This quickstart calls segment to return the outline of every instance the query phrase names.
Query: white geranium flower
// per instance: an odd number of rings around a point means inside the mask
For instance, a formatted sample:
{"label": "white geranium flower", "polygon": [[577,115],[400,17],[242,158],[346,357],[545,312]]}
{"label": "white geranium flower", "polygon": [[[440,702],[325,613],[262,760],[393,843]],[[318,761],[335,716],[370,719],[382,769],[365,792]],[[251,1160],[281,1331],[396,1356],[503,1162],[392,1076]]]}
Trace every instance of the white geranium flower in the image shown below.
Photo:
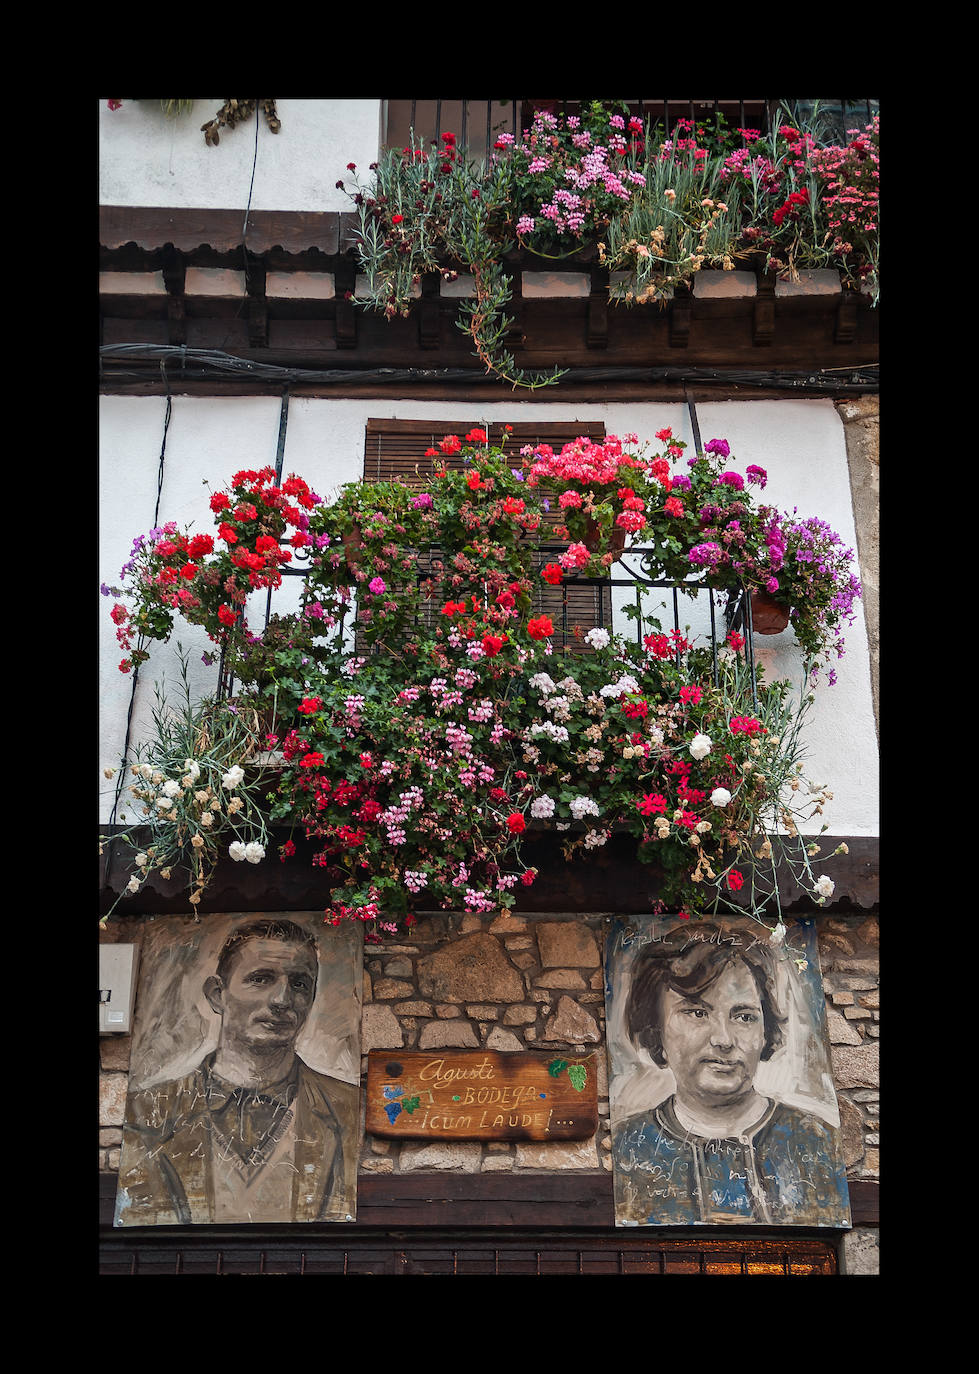
{"label": "white geranium flower", "polygon": [[545,819],[553,816],[555,809],[555,802],[550,796],[545,794],[534,799],[529,808],[531,816],[537,819]]}
{"label": "white geranium flower", "polygon": [[244,860],[246,856],[246,846],[240,841],[236,840],[229,845],[229,855],[235,862],[240,862]]}
{"label": "white geranium flower", "polygon": [[821,875],[817,880],[814,891],[819,895],[825,898],[832,896],[835,890],[835,882],[825,875]]}
{"label": "white geranium flower", "polygon": [[693,758],[697,760],[701,760],[711,752],[712,744],[710,737],[699,732],[693,739],[689,746],[689,751]]}
{"label": "white geranium flower", "polygon": [[238,786],[244,780],[244,771],[239,765],[235,765],[222,776],[222,785],[228,789],[232,789]]}
{"label": "white geranium flower", "polygon": [[599,627],[594,627],[585,636],[585,642],[597,650],[606,648],[610,642],[610,636],[608,631]]}
{"label": "white geranium flower", "polygon": [[726,789],[722,787],[718,787],[710,794],[710,801],[713,806],[721,808],[725,807],[732,801],[732,794]]}
{"label": "white geranium flower", "polygon": [[549,674],[540,672],[533,675],[529,680],[529,686],[535,690],[547,694],[555,690],[555,685]]}
{"label": "white geranium flower", "polygon": [[638,682],[632,675],[624,674],[614,683],[608,684],[600,689],[600,696],[605,697],[619,697],[625,694],[638,694],[640,690]]}
{"label": "white geranium flower", "polygon": [[600,810],[596,803],[589,797],[580,796],[572,799],[569,804],[569,808],[575,820],[581,821],[585,815],[600,815]]}
{"label": "white geranium flower", "polygon": [[253,841],[245,846],[244,857],[249,863],[256,864],[260,863],[265,857],[265,849],[260,843]]}

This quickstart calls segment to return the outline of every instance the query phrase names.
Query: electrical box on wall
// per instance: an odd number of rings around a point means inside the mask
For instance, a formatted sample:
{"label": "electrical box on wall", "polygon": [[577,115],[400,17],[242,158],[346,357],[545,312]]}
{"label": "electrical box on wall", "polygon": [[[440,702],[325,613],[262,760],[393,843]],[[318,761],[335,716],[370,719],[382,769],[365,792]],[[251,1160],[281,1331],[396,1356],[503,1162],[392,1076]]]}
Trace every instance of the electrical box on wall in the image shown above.
{"label": "electrical box on wall", "polygon": [[138,947],[133,944],[99,945],[99,1034],[114,1033],[129,1033],[132,1028],[132,1020],[135,997]]}

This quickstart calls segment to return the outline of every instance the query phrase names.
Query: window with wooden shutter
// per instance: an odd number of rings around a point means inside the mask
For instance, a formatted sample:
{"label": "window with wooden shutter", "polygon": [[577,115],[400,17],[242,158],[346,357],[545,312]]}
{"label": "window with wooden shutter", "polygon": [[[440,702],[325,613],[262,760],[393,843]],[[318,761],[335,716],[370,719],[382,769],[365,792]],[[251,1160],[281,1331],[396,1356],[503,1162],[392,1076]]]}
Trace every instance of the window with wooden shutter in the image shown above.
{"label": "window with wooden shutter", "polygon": [[[450,433],[462,437],[475,426],[484,429],[490,444],[513,456],[514,467],[525,463],[520,449],[547,442],[555,451],[582,435],[598,442],[606,438],[605,424],[592,421],[526,422],[510,425],[482,421],[478,417],[464,423],[409,420],[368,420],[366,435],[364,477],[367,482],[399,480],[413,486],[423,486],[439,468],[461,469],[464,465],[461,454],[425,456]],[[554,642],[589,652],[581,637],[595,626],[611,629],[611,588],[608,582],[570,578],[556,588],[540,581],[531,615],[550,615],[555,628]],[[561,522],[561,513],[556,508],[548,513],[536,541],[538,548],[538,567],[554,559],[567,544],[557,540],[552,532]],[[438,613],[430,609],[426,619]]]}

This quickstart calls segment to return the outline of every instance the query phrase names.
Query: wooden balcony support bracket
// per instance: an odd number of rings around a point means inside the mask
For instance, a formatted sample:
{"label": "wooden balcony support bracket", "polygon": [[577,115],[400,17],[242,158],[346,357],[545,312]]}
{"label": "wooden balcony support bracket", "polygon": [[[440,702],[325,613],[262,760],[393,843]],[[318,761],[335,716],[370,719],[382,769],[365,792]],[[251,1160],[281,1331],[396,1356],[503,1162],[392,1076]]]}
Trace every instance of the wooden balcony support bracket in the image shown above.
{"label": "wooden balcony support bracket", "polygon": [[834,343],[839,344],[847,344],[854,341],[857,331],[858,292],[850,288],[844,287],[840,299],[837,312],[834,334]]}
{"label": "wooden balcony support bracket", "polygon": [[168,343],[173,346],[184,346],[187,342],[187,331],[185,297],[186,265],[183,255],[170,243],[166,243],[161,250],[160,259],[162,273],[167,294]]}
{"label": "wooden balcony support bracket", "polygon": [[351,349],[357,347],[357,331],[356,308],[353,298],[356,287],[356,265],[352,257],[345,255],[338,260],[335,272],[335,300],[336,304],[335,327],[337,348]]}
{"label": "wooden balcony support bracket", "polygon": [[266,348],[268,344],[268,313],[266,293],[266,266],[263,258],[259,255],[246,250],[245,256],[246,260],[245,277],[248,308],[248,332],[250,348]]}
{"label": "wooden balcony support bracket", "polygon": [[605,268],[591,267],[591,285],[588,301],[588,309],[586,329],[586,346],[591,349],[602,349],[608,347],[608,324],[609,302],[608,294],[609,274]]}
{"label": "wooden balcony support bracket", "polygon": [[758,270],[757,275],[757,289],[754,303],[752,343],[756,346],[764,346],[773,344],[775,331],[775,288],[776,278],[774,272],[765,272]]}
{"label": "wooden balcony support bracket", "polygon": [[441,274],[437,272],[423,274],[421,282],[421,296],[418,313],[418,340],[420,349],[429,350],[438,348],[440,336],[439,319]]}
{"label": "wooden balcony support bracket", "polygon": [[669,316],[669,344],[671,348],[684,348],[688,346],[692,312],[692,289],[688,283],[679,283],[675,288]]}

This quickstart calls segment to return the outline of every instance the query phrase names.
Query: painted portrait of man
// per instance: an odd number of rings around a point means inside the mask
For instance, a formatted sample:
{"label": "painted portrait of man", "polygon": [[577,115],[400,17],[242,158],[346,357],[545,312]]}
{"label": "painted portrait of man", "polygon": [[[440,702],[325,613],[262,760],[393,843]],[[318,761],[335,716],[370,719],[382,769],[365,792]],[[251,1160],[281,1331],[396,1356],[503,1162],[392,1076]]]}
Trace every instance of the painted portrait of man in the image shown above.
{"label": "painted portrait of man", "polygon": [[608,1026],[616,1220],[618,1225],[756,1224],[846,1227],[850,1225],[848,1192],[839,1139],[839,1116],[825,1042],[823,1002],[813,930],[796,926],[793,954],[771,945],[765,928],[748,921],[693,923],[650,917],[618,922],[609,938],[607,973]]}
{"label": "painted portrait of man", "polygon": [[160,921],[147,928],[135,1017],[136,1030],[120,1168],[115,1225],[141,1225],[354,1220],[356,1212],[356,1178],[359,1137],[359,1040],[362,945],[352,928],[322,928],[322,922],[290,916],[210,919],[204,922]]}

